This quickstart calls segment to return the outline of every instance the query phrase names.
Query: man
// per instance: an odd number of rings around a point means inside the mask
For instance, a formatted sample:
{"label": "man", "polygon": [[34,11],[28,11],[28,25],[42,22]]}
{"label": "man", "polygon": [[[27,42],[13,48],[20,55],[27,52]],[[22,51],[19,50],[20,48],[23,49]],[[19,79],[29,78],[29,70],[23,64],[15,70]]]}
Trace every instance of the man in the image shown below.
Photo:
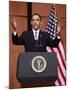
{"label": "man", "polygon": [[21,36],[18,36],[18,33],[16,31],[16,22],[14,18],[14,23],[12,23],[12,24],[14,28],[14,32],[12,34],[12,38],[13,44],[18,45],[24,45],[25,47],[25,51],[28,52],[45,52],[46,50],[46,46],[55,47],[57,47],[59,43],[60,39],[60,37],[58,36],[61,30],[61,26],[59,24],[58,26],[57,30],[58,28],[57,32],[58,30],[56,38],[53,40],[50,38],[49,34],[40,30],[41,18],[41,17],[38,13],[34,13],[32,16],[31,22],[32,28],[32,30],[28,30],[22,33]]}

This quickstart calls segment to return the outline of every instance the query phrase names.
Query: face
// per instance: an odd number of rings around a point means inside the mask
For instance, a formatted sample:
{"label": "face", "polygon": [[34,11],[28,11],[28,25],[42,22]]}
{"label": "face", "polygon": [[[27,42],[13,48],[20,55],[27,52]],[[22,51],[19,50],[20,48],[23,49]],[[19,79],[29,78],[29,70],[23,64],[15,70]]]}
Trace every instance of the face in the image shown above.
{"label": "face", "polygon": [[39,16],[37,15],[33,15],[32,17],[31,24],[33,29],[37,30],[41,27],[40,26],[41,21]]}

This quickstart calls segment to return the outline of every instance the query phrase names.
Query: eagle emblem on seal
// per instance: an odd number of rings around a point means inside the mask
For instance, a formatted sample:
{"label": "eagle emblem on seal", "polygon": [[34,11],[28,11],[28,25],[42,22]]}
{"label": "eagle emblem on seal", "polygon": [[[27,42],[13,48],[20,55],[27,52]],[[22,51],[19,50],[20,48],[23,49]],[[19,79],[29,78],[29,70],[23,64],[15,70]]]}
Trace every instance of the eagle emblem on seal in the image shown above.
{"label": "eagle emblem on seal", "polygon": [[46,68],[46,63],[47,65],[46,60],[43,56],[36,56],[32,59],[31,66],[33,70],[34,71],[38,73],[39,73],[43,72]]}

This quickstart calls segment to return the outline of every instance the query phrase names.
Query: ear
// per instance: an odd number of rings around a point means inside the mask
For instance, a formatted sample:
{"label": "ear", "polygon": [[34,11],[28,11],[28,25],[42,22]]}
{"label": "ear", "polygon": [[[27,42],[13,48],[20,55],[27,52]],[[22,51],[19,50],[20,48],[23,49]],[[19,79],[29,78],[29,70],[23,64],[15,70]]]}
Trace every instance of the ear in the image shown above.
{"label": "ear", "polygon": [[41,20],[40,23],[41,26],[43,24]]}
{"label": "ear", "polygon": [[30,22],[31,26],[32,24],[32,19]]}

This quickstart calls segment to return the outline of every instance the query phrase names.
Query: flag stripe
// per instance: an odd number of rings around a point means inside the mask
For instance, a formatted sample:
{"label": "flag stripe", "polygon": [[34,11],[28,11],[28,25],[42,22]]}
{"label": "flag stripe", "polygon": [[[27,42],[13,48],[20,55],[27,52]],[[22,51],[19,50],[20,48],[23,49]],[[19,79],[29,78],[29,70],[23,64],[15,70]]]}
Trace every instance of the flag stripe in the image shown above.
{"label": "flag stripe", "polygon": [[[60,80],[58,76],[58,79],[55,81],[58,81],[59,85],[62,85]],[[55,83],[55,85],[56,85],[56,84]]]}
{"label": "flag stripe", "polygon": [[62,61],[63,65],[65,68],[66,70],[66,67],[62,54],[59,47],[57,48],[58,50],[59,55],[60,53],[60,57]]}
{"label": "flag stripe", "polygon": [[59,72],[59,67],[58,69],[58,76],[61,82],[61,85],[65,85],[65,82],[62,76],[60,70]]}
{"label": "flag stripe", "polygon": [[60,66],[59,62],[58,61],[58,65],[59,71],[60,71],[62,76],[64,80],[65,82],[66,80],[66,79],[64,75]]}
{"label": "flag stripe", "polygon": [[57,48],[53,48],[54,50],[57,54],[58,61],[62,70],[62,71],[64,75],[65,76],[66,76],[65,69],[62,63],[62,59],[60,58],[60,54],[58,52]]}
{"label": "flag stripe", "polygon": [[65,63],[66,62],[65,59],[65,55],[63,46],[62,41],[62,39],[60,43],[59,41],[59,47],[61,47],[60,50],[62,54],[64,62]]}
{"label": "flag stripe", "polygon": [[[65,82],[66,81],[66,79],[63,72],[62,71],[61,67],[58,61],[58,67],[60,72]],[[54,49],[53,48],[51,48],[52,52],[54,52]],[[59,61],[59,60],[58,60]]]}
{"label": "flag stripe", "polygon": [[58,78],[55,82],[55,84],[56,86],[58,82],[58,85],[62,85],[60,80],[59,77]]}

